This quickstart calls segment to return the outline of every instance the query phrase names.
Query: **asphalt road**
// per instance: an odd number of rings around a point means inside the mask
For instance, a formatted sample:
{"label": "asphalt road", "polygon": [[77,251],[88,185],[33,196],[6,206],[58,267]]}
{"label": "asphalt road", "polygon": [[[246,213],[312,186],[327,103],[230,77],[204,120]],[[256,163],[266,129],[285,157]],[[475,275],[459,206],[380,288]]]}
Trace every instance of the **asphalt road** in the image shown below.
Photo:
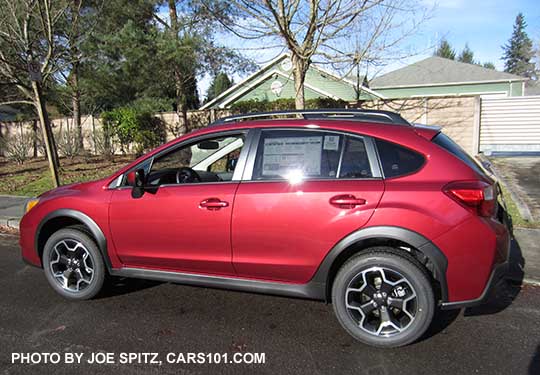
{"label": "asphalt road", "polygon": [[[333,315],[331,306],[316,302],[132,280],[119,281],[100,299],[76,303],[65,301],[50,289],[41,270],[24,265],[21,261],[15,237],[0,236],[0,370],[2,374],[56,373],[61,374],[75,373],[84,374],[107,373],[135,374],[152,373],[188,374],[219,373],[242,374],[260,373],[269,374],[299,373],[312,374],[510,374],[540,375],[540,287],[502,287],[493,303],[472,311],[444,313],[422,341],[404,348],[388,350],[375,349],[356,342],[341,329]],[[189,353],[227,353],[242,352],[265,353],[265,364],[169,364],[166,360],[167,353]],[[57,364],[12,364],[12,353],[84,353],[83,362],[77,365]],[[163,364],[119,364],[120,353],[156,353]],[[94,352],[115,353],[115,363],[104,365],[89,364],[84,362]]]}

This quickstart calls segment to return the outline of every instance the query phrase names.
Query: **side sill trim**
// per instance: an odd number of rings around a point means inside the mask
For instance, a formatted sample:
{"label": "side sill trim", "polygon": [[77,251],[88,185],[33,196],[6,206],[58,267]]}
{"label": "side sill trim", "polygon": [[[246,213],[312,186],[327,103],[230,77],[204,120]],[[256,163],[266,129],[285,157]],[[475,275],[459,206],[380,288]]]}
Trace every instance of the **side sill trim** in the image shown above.
{"label": "side sill trim", "polygon": [[325,285],[313,281],[306,284],[294,284],[243,279],[230,277],[225,277],[166,271],[126,267],[119,269],[114,269],[110,271],[112,276],[147,279],[168,282],[190,285],[233,290],[300,298],[318,300],[325,300]]}

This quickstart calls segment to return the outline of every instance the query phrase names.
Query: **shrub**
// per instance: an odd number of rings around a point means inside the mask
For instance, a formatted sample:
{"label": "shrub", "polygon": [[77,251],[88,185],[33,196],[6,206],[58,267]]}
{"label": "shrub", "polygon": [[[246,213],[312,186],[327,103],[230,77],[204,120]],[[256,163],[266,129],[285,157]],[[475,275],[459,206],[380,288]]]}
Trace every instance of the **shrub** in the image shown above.
{"label": "shrub", "polygon": [[[241,113],[289,110],[295,109],[295,100],[292,98],[284,98],[273,101],[262,101],[255,99],[237,102],[232,105],[231,109],[232,109]],[[346,108],[348,103],[342,100],[337,100],[329,98],[317,98],[313,99],[309,99],[305,101],[305,109]]]}
{"label": "shrub", "polygon": [[58,131],[54,132],[54,137],[59,153],[63,156],[68,157],[72,159],[80,153],[81,149],[78,140],[78,136],[73,129],[67,128],[62,131]]}
{"label": "shrub", "polygon": [[144,111],[131,107],[121,107],[101,114],[102,121],[105,134],[110,136],[112,142],[118,142],[122,153],[126,153],[133,145],[135,153],[139,154],[164,142],[166,135],[164,123],[150,112]]}
{"label": "shrub", "polygon": [[16,132],[13,134],[7,134],[2,138],[0,140],[1,146],[7,159],[14,161],[19,164],[23,164],[24,162],[30,158],[31,152],[33,148],[34,137],[32,133],[21,130]]}

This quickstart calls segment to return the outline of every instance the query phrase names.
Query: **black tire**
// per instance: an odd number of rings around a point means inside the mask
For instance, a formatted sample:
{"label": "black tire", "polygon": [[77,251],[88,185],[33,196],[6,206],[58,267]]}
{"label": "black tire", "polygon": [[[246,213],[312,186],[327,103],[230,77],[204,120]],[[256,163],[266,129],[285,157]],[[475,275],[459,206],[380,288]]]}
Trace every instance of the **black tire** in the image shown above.
{"label": "black tire", "polygon": [[[332,288],[332,299],[334,310],[338,320],[345,330],[354,338],[366,344],[379,347],[399,347],[412,343],[422,336],[431,324],[436,306],[432,285],[428,274],[424,267],[411,255],[389,247],[372,247],[352,257],[341,267],[336,276]],[[404,290],[408,290],[408,295],[416,294],[416,299],[404,304],[406,306],[405,310],[409,310],[408,304],[412,302],[415,312],[414,319],[410,318],[401,310],[387,307],[388,299],[382,303],[374,298],[370,298],[363,291],[359,294],[354,291],[347,293],[347,288],[360,280],[362,287],[367,276],[373,274],[377,275],[377,271],[368,271],[374,267],[383,267],[389,275],[399,275],[407,280]],[[396,330],[387,336],[377,335],[377,332],[368,332],[370,318],[374,323],[370,326],[377,327],[377,319],[381,320],[381,305],[388,312],[400,314],[400,326],[402,321],[409,322],[400,327],[402,331]],[[351,299],[353,297],[364,299],[360,303],[363,307],[365,302],[379,307],[366,314],[347,307],[347,297],[350,305],[358,306],[359,304]],[[375,288],[378,298],[380,295],[380,289]],[[393,325],[388,329],[393,330]]]}
{"label": "black tire", "polygon": [[[52,288],[59,294],[65,298],[71,300],[86,300],[94,297],[102,290],[106,275],[106,271],[101,254],[94,240],[85,232],[70,227],[58,231],[51,235],[45,244],[42,258],[44,271],[47,279]],[[63,241],[67,241],[68,244],[72,244],[76,241],[83,245],[88,254],[88,264],[93,271],[89,283],[80,283],[82,286],[79,291],[73,291],[64,288],[59,280],[53,276],[53,270],[50,263],[58,259],[58,255],[55,251],[55,246]]]}

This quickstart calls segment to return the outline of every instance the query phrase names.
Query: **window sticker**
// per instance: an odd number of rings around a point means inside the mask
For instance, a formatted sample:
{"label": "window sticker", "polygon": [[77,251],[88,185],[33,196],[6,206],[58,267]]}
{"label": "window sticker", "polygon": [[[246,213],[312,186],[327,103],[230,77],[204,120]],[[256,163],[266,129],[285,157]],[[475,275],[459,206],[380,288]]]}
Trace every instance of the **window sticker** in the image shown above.
{"label": "window sticker", "polygon": [[339,148],[339,136],[325,136],[324,139],[324,144],[323,149],[326,150],[333,151],[337,151]]}
{"label": "window sticker", "polygon": [[320,175],[321,171],[321,152],[323,141],[322,136],[318,137],[309,137],[267,138],[264,141],[262,173],[263,176],[285,176],[292,171],[300,171],[305,175]]}

